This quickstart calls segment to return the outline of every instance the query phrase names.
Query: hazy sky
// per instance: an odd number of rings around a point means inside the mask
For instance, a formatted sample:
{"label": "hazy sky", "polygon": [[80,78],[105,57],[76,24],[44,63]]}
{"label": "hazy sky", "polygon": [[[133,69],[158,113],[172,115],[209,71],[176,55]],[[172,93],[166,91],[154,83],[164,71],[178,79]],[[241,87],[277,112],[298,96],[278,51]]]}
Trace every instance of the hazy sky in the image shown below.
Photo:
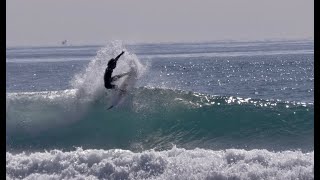
{"label": "hazy sky", "polygon": [[161,42],[235,40],[293,39],[314,38],[314,0],[308,0],[6,0],[6,40],[7,46],[24,45],[56,45],[66,38],[73,44],[103,44],[107,41],[114,40],[119,40],[139,42]]}

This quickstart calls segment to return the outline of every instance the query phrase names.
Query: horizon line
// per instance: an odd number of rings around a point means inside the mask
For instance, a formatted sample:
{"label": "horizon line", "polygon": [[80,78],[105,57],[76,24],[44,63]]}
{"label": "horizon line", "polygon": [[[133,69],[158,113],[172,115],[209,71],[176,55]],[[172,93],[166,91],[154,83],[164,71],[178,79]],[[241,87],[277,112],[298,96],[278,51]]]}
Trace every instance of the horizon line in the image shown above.
{"label": "horizon line", "polygon": [[[11,48],[24,48],[51,47],[67,47],[88,46],[103,46],[107,43],[113,42],[116,41],[120,41],[125,44],[129,45],[160,44],[186,44],[207,43],[211,43],[236,42],[242,43],[251,42],[275,42],[296,41],[314,41],[314,37],[307,37],[305,38],[273,38],[257,39],[253,40],[237,39],[239,40],[231,39],[211,40],[204,40],[184,41],[143,41],[123,40],[108,40],[104,43],[86,43],[88,44],[83,43],[67,44],[68,45],[56,44],[49,44],[29,45],[6,45],[6,49]],[[65,40],[61,40],[60,43],[64,41]]]}

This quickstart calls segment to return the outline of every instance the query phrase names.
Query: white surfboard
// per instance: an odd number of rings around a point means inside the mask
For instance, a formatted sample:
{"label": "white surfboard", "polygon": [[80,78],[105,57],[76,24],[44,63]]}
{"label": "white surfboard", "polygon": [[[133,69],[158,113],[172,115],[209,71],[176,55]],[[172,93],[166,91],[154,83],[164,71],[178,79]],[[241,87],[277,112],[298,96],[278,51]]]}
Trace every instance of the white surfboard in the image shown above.
{"label": "white surfboard", "polygon": [[123,77],[121,77],[125,79],[118,85],[118,88],[113,90],[113,95],[111,99],[111,104],[108,109],[108,110],[116,106],[122,102],[125,98],[128,92],[129,91],[133,88],[137,80],[137,69],[133,67],[131,67],[128,73],[128,75],[126,75]]}

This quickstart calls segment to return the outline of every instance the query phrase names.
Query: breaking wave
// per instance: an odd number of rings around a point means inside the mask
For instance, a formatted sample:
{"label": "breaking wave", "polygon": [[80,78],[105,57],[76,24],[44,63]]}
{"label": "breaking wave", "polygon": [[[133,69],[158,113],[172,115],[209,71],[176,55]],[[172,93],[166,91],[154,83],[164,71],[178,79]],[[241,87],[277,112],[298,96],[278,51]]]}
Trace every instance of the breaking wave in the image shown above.
{"label": "breaking wave", "polygon": [[252,150],[248,151],[241,149],[230,149],[217,151],[201,149],[197,148],[193,150],[189,150],[173,147],[171,150],[159,151],[150,150],[138,153],[127,150],[114,149],[110,150],[96,150],[92,149],[84,150],[80,148],[73,151],[63,152],[65,151],[55,150],[43,152],[26,153],[14,154],[6,152],[6,173],[7,179],[102,179],[151,179],[155,180],[159,179],[188,179],[192,180],[199,179],[250,179],[254,180],[263,179],[314,179],[314,152],[304,153],[297,151],[272,152],[265,150]]}
{"label": "breaking wave", "polygon": [[177,90],[150,88],[137,88],[132,91],[121,105],[112,110],[106,110],[111,95],[110,90],[94,99],[77,99],[77,90],[71,90],[27,93],[7,93],[7,146],[14,148],[71,148],[75,146],[80,146],[88,148],[122,148],[129,149],[170,148],[174,144],[187,148],[201,147],[214,149],[225,148],[264,148],[276,150],[281,149],[300,149],[313,150],[314,110],[314,105],[296,102],[283,102],[275,100],[256,100],[248,98],[216,96]]}

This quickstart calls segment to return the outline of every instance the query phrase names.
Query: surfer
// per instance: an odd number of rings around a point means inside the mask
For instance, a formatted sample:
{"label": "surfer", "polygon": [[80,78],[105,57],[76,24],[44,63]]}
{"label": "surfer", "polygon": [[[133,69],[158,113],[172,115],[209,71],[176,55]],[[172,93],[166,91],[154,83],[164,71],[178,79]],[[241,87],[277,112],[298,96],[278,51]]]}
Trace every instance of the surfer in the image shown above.
{"label": "surfer", "polygon": [[121,74],[111,77],[114,69],[116,68],[116,64],[118,60],[124,53],[124,51],[123,51],[115,58],[113,58],[109,60],[108,65],[105,71],[104,78],[104,84],[106,89],[115,89],[117,85],[111,84],[115,81],[124,76],[128,74],[128,73]]}

